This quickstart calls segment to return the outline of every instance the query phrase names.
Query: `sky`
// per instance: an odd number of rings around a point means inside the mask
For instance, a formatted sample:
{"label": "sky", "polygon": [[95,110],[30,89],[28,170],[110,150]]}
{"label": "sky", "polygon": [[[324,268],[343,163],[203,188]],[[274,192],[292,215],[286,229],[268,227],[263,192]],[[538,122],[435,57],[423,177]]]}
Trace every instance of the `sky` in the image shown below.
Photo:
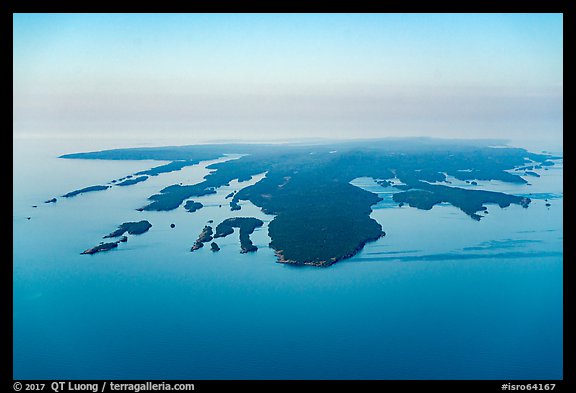
{"label": "sky", "polygon": [[563,14],[13,14],[13,133],[14,137],[139,138],[170,138],[183,141],[230,140],[278,140],[308,138],[368,138],[410,136],[529,139],[547,138],[561,141],[563,124]]}

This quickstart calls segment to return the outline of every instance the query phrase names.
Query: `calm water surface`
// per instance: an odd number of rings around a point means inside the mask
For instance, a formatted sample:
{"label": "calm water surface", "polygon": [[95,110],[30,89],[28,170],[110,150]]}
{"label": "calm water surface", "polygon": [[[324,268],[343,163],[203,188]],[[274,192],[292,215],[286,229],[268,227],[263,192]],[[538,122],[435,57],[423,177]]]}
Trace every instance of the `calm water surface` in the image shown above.
{"label": "calm water surface", "polygon": [[[206,205],[194,214],[180,208],[170,212],[138,212],[148,197],[169,184],[199,182],[208,172],[205,162],[128,187],[119,187],[44,204],[45,200],[85,186],[101,184],[163,163],[156,161],[67,160],[55,158],[60,154],[118,146],[96,141],[14,140],[13,264],[14,268],[14,379],[562,379],[562,220],[563,198],[561,161],[526,186],[481,181],[478,187],[532,197],[529,208],[488,206],[489,213],[478,223],[450,205],[439,205],[428,211],[396,206],[391,199],[393,188],[382,188],[366,177],[352,183],[384,197],[371,213],[388,235],[368,245],[357,256],[328,268],[296,267],[275,263],[266,228],[272,218],[247,201],[238,212],[230,212],[223,196],[262,178],[220,188],[217,194],[193,199]],[[237,232],[218,241],[222,251],[213,254],[207,246],[191,254],[189,249],[208,220],[220,221],[231,216],[254,216],[266,223],[251,236],[259,251],[241,255]],[[132,236],[115,250],[90,256],[79,253],[93,246],[122,222],[145,219],[154,226],[144,235]]]}

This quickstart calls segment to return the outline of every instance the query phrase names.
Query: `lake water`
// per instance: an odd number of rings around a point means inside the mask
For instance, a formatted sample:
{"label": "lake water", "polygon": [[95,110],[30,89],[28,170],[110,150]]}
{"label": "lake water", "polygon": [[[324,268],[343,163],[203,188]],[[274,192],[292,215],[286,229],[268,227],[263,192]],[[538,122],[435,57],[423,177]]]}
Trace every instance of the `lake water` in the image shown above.
{"label": "lake water", "polygon": [[[426,212],[391,202],[392,188],[382,188],[366,177],[352,182],[384,197],[371,213],[388,235],[368,245],[354,257],[326,268],[279,265],[268,245],[267,225],[273,219],[246,201],[240,211],[230,212],[225,195],[239,187],[238,182],[219,189],[217,194],[194,199],[206,206],[193,214],[181,208],[168,212],[139,212],[147,198],[169,184],[199,182],[208,171],[205,162],[128,187],[118,187],[45,204],[45,200],[85,186],[100,184],[161,164],[157,161],[58,160],[59,154],[113,147],[104,141],[58,141],[15,139],[13,193],[14,379],[562,379],[562,315],[563,173],[561,161],[537,178],[530,177],[531,186],[481,181],[478,187],[529,196],[534,200],[527,209],[514,205],[504,209],[488,204],[489,213],[478,223],[451,205],[439,205]],[[213,254],[207,246],[190,254],[189,249],[208,220],[218,222],[232,216],[254,216],[266,222],[250,236],[259,251],[241,255],[237,232],[218,241],[222,251]],[[146,219],[154,225],[145,235],[133,236],[113,251],[92,255],[79,255],[123,222]]]}

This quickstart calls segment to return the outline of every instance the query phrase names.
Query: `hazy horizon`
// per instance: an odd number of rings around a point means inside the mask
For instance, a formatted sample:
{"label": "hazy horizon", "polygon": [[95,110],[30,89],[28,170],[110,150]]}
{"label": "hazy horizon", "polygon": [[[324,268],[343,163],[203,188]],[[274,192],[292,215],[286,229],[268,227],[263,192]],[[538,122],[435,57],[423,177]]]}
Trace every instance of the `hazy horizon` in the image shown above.
{"label": "hazy horizon", "polygon": [[311,138],[337,139],[397,137],[494,138],[513,140],[546,140],[561,146],[563,123],[563,22],[561,14],[131,14],[14,14],[13,63],[13,136],[18,137],[101,139],[133,139],[136,144],[153,139],[196,141],[262,141]]}
{"label": "hazy horizon", "polygon": [[12,379],[19,380],[178,380],[205,381],[365,380],[560,381],[564,376],[563,249],[563,14],[13,14],[12,317]]}

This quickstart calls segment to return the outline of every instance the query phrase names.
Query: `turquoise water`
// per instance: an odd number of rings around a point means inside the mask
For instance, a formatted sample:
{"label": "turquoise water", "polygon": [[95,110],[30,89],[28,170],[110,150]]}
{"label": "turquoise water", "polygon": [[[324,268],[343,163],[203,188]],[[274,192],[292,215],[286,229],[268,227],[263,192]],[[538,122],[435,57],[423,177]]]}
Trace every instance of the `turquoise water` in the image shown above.
{"label": "turquoise water", "polygon": [[[56,159],[58,154],[109,147],[105,142],[14,140],[13,250],[14,282],[14,379],[557,379],[562,378],[562,272],[563,214],[562,165],[541,172],[542,178],[530,178],[530,187],[492,182],[479,183],[485,189],[530,195],[533,201],[529,208],[488,206],[489,213],[478,223],[450,205],[440,205],[427,212],[391,203],[392,188],[382,188],[366,177],[352,182],[384,197],[371,213],[388,235],[366,246],[358,255],[327,268],[297,267],[278,264],[268,244],[267,225],[273,219],[248,202],[242,202],[242,211],[229,212],[224,196],[240,186],[236,183],[218,190],[218,194],[194,199],[206,206],[193,214],[181,208],[170,212],[139,212],[134,209],[146,205],[146,198],[169,184],[198,182],[207,172],[208,161],[128,187],[117,187],[44,205],[43,201],[78,188],[103,183],[156,165],[160,162],[79,160]],[[222,251],[213,254],[207,246],[193,253],[188,252],[207,220],[218,222],[231,216],[254,216],[266,223],[251,236],[259,251],[241,255],[237,233],[218,241]],[[125,221],[147,219],[154,226],[144,235],[132,236],[115,250],[90,256],[80,254]]]}

